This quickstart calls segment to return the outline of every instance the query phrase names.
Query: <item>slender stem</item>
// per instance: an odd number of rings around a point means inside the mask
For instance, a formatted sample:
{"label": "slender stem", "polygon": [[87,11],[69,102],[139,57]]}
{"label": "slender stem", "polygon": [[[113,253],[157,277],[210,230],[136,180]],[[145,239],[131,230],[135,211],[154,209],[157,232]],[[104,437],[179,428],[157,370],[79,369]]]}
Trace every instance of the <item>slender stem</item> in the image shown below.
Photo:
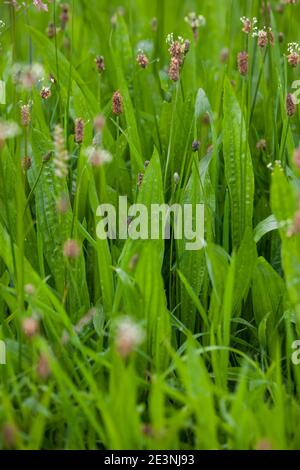
{"label": "slender stem", "polygon": [[286,125],[285,124],[285,129],[283,132],[284,137],[281,144],[280,151],[280,156],[279,161],[281,161],[283,167],[285,167],[285,163],[286,163],[285,159],[285,155],[286,143],[290,125],[290,119],[288,119],[288,121]]}
{"label": "slender stem", "polygon": [[65,113],[65,128],[66,138],[67,148],[68,146],[68,123],[69,115],[70,99],[72,84],[72,77],[73,57],[73,53],[74,31],[74,0],[72,2],[72,15],[71,30],[71,34],[70,55],[70,61],[68,78],[68,82],[67,99]]}
{"label": "slender stem", "polygon": [[84,170],[84,167],[82,170],[81,157],[81,146],[79,146],[78,161],[77,167],[76,186],[74,200],[73,213],[71,229],[71,238],[73,238],[75,233],[75,239],[76,237],[75,222],[78,218],[78,204],[79,200],[80,188],[81,183]]}
{"label": "slender stem", "polygon": [[253,100],[251,108],[250,116],[249,121],[249,127],[250,127],[252,120],[256,103],[257,97],[258,92],[264,68],[265,61],[267,53],[267,48],[266,48],[261,66],[260,68],[258,80],[256,86]]}
{"label": "slender stem", "polygon": [[44,162],[40,168],[39,172],[32,188],[27,198],[24,209],[23,216],[24,218],[26,213],[26,212],[32,197],[41,177],[44,166]]}
{"label": "slender stem", "polygon": [[55,53],[56,73],[56,78],[58,94],[59,108],[60,112],[59,113],[59,119],[60,121],[61,113],[61,104],[60,85],[59,70],[58,51],[57,36],[56,17],[56,0],[54,0],[53,3],[53,15],[54,33]]}
{"label": "slender stem", "polygon": [[173,107],[171,123],[170,133],[168,149],[167,158],[165,169],[164,180],[164,189],[166,192],[166,188],[168,173],[170,160],[172,147],[173,134],[174,130],[174,123],[176,112],[178,97],[180,85],[177,81],[176,86],[175,101]]}

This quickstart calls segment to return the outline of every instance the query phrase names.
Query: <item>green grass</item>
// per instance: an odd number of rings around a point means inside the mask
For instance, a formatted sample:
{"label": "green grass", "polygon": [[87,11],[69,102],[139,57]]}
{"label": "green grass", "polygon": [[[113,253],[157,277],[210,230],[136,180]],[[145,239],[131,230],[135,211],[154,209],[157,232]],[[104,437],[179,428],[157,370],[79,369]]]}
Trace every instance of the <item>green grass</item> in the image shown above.
{"label": "green grass", "polygon": [[[0,448],[37,449],[300,449],[300,366],[292,364],[292,342],[300,338],[300,235],[293,232],[293,222],[298,206],[300,175],[292,157],[300,139],[300,110],[288,119],[284,102],[294,80],[300,79],[300,66],[293,69],[286,63],[287,43],[300,41],[298,22],[300,5],[286,5],[282,14],[276,11],[277,1],[271,1],[271,13],[262,10],[261,0],[154,0],[71,0],[68,23],[51,39],[46,33],[48,23],[55,22],[60,27],[60,1],[49,3],[49,12],[37,11],[30,0],[18,11],[1,1],[0,12],[1,27],[0,100],[0,119],[19,123],[20,134],[2,141],[0,124],[0,340],[6,341],[7,365],[0,365]],[[120,195],[127,195],[130,204],[205,204],[205,248],[199,251],[186,251],[184,240],[100,240],[96,235],[98,204],[115,203]],[[168,78],[169,53],[165,38],[170,32],[191,42],[177,83]],[[113,157],[111,162],[96,168],[89,163],[86,153],[94,138],[93,119],[100,114],[106,117],[101,144]],[[256,39],[243,33],[240,16],[257,17],[260,27],[272,25],[276,44],[260,50]],[[125,359],[120,352],[120,321],[128,315],[143,332],[143,339]],[[17,63],[27,67],[40,63],[44,69],[43,78],[30,89],[19,87],[14,78]],[[64,145],[68,153],[68,177],[58,178],[55,172],[55,150],[53,136],[57,125],[61,126]],[[191,10],[204,15],[207,24],[199,29],[198,42],[184,19]],[[239,75],[236,58],[240,51],[249,51],[249,75]],[[62,252],[67,239],[76,239],[81,254],[70,260]],[[119,117],[112,114],[112,94],[118,89],[123,97],[124,111]],[[80,117],[85,123],[83,144],[74,142],[74,123]],[[26,318],[38,319],[39,331],[29,338],[23,323]],[[29,103],[32,120],[27,128],[21,125],[20,108]],[[143,49],[151,62],[144,70],[135,61],[139,49]],[[99,54],[105,57],[105,71],[99,75],[94,60]],[[44,101],[40,95],[41,86],[51,86],[51,97]],[[229,48],[228,61],[219,60],[223,48]],[[202,143],[198,152],[192,152],[192,142],[197,139]],[[23,157],[31,157],[31,167],[24,171]],[[267,148],[260,150],[255,144],[265,138]],[[278,41],[279,32],[285,33],[283,42]],[[63,199],[65,211],[57,210]],[[156,16],[157,29],[150,25]],[[174,173],[181,177],[176,185]]]}

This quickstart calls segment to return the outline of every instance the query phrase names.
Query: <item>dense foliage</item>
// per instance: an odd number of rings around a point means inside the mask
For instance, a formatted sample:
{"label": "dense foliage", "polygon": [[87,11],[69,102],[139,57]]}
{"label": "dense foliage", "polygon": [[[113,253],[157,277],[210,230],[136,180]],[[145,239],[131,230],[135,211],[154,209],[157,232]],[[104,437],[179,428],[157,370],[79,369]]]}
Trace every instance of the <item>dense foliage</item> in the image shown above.
{"label": "dense foliage", "polygon": [[[128,0],[14,1],[0,2],[0,335],[2,350],[6,349],[6,364],[0,365],[0,448],[30,449],[300,449],[300,369],[295,340],[300,339],[300,218],[298,203],[300,167],[300,116],[296,100],[299,74],[299,31],[300,5],[295,1],[216,0]],[[205,247],[197,251],[186,251],[184,240],[121,240],[102,240],[96,236],[99,203],[117,204],[118,197],[126,195],[130,203],[205,204]]]}

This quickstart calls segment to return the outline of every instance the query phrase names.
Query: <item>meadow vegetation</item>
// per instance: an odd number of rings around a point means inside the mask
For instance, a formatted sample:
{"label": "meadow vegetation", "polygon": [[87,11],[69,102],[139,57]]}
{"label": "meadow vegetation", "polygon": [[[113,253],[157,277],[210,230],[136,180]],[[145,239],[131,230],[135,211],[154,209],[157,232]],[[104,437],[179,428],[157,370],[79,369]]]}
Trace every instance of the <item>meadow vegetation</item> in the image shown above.
{"label": "meadow vegetation", "polygon": [[[300,449],[300,352],[300,238],[300,117],[297,98],[300,89],[299,2],[292,0],[202,0],[68,0],[0,1],[0,341],[6,352],[6,364],[0,365],[0,449]],[[127,196],[129,203],[151,204],[205,204],[205,248],[194,251],[185,250],[186,239],[176,240],[173,226],[170,240],[100,239],[97,235],[97,206],[107,203],[117,206],[119,196]]]}

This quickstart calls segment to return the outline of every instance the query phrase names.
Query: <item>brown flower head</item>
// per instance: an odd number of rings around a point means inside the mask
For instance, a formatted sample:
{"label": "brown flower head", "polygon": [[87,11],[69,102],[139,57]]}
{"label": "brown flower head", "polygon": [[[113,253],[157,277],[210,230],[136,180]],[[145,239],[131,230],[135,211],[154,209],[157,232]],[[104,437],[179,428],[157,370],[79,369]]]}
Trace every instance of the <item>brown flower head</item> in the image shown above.
{"label": "brown flower head", "polygon": [[43,87],[40,92],[40,95],[42,99],[47,100],[51,97],[51,91],[50,87]]}
{"label": "brown flower head", "polygon": [[84,122],[82,118],[77,118],[75,121],[75,134],[74,138],[76,143],[80,145],[83,141],[84,137]]}
{"label": "brown flower head", "polygon": [[194,140],[192,143],[192,150],[193,152],[197,152],[199,150],[200,146],[200,141],[198,140]]}
{"label": "brown flower head", "polygon": [[257,21],[258,21],[256,17],[252,18],[252,20],[245,16],[244,16],[240,18],[240,20],[243,26],[242,28],[242,32],[243,32],[248,35],[248,34],[253,33],[257,34]]}
{"label": "brown flower head", "polygon": [[61,11],[60,17],[61,27],[63,31],[65,29],[67,24],[69,20],[69,5],[65,3],[60,5]]}
{"label": "brown flower head", "polygon": [[247,34],[249,34],[251,31],[251,22],[249,18],[244,18],[242,19],[243,23],[243,26],[242,31]]}
{"label": "brown flower head", "polygon": [[139,64],[141,68],[145,69],[149,64],[149,60],[147,56],[146,55],[143,51],[139,51],[139,52],[136,58],[137,63]]}
{"label": "brown flower head", "polygon": [[182,44],[177,40],[178,41],[173,41],[170,45],[169,49],[168,49],[171,56],[171,58],[177,58],[180,62],[182,59]]}
{"label": "brown flower head", "polygon": [[30,169],[32,165],[32,161],[31,157],[25,156],[22,160],[22,167],[25,172],[29,170]]}
{"label": "brown flower head", "polygon": [[144,177],[144,173],[138,173],[137,178],[137,183],[138,189],[140,189],[142,185]]}
{"label": "brown flower head", "polygon": [[287,51],[288,51],[287,57],[288,63],[291,67],[296,67],[300,62],[300,46],[299,44],[295,42],[290,42],[292,43],[288,43]]}
{"label": "brown flower head", "polygon": [[106,70],[105,69],[105,64],[104,57],[102,56],[97,56],[95,59],[95,61],[96,67],[100,75],[101,74]]}
{"label": "brown flower head", "polygon": [[293,67],[297,67],[297,66],[300,62],[300,55],[296,52],[292,52],[294,53],[290,53],[287,58],[288,58],[288,64]]}
{"label": "brown flower head", "polygon": [[118,90],[114,92],[112,99],[112,110],[115,115],[121,115],[123,112],[123,98],[119,90]]}
{"label": "brown flower head", "polygon": [[176,57],[172,57],[170,64],[168,73],[169,77],[172,81],[178,81],[180,77],[180,61]]}
{"label": "brown flower head", "polygon": [[292,117],[295,115],[296,111],[296,105],[294,96],[292,94],[288,94],[286,98],[286,110],[288,117]]}
{"label": "brown flower head", "polygon": [[243,76],[246,76],[248,73],[248,53],[244,51],[239,53],[238,52],[237,60],[239,73]]}
{"label": "brown flower head", "polygon": [[21,122],[22,126],[26,127],[29,126],[31,119],[30,106],[27,104],[21,106]]}
{"label": "brown flower head", "polygon": [[258,32],[258,46],[261,48],[263,48],[267,46],[268,44],[268,32],[265,30],[261,30],[259,31]]}
{"label": "brown flower head", "polygon": [[185,56],[188,52],[189,52],[191,43],[190,42],[190,41],[186,39],[184,42],[183,52]]}

